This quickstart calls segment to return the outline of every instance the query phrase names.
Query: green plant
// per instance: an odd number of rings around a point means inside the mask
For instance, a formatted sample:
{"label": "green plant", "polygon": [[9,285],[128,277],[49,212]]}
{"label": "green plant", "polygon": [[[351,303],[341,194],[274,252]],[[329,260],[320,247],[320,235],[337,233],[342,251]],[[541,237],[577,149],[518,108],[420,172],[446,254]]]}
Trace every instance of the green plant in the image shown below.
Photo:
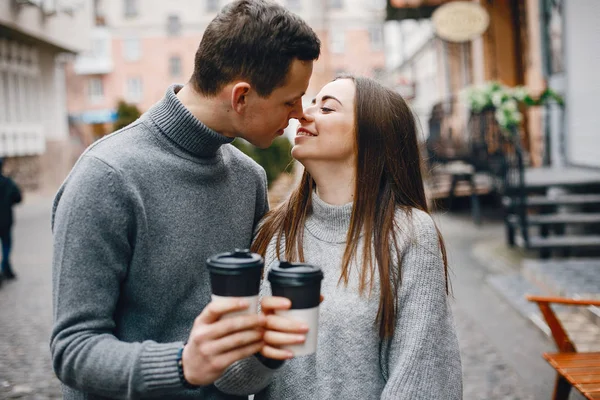
{"label": "green plant", "polygon": [[513,132],[521,122],[523,118],[520,108],[523,106],[535,106],[544,104],[550,101],[554,101],[560,105],[564,105],[563,98],[553,90],[548,88],[537,97],[532,96],[526,87],[522,86],[511,88],[495,81],[491,81],[482,85],[472,86],[467,88],[463,91],[462,95],[469,109],[473,113],[480,113],[487,110],[494,110],[495,119],[503,130],[507,132]]}
{"label": "green plant", "polygon": [[130,124],[136,120],[141,116],[141,113],[137,107],[133,104],[129,104],[122,100],[120,100],[117,105],[117,115],[116,120],[114,124],[114,130],[118,130]]}
{"label": "green plant", "polygon": [[292,146],[291,142],[285,137],[279,137],[274,140],[271,146],[265,149],[261,149],[252,145],[243,139],[236,139],[232,144],[250,157],[265,169],[269,186],[271,185],[280,174],[287,171],[292,164],[291,150]]}

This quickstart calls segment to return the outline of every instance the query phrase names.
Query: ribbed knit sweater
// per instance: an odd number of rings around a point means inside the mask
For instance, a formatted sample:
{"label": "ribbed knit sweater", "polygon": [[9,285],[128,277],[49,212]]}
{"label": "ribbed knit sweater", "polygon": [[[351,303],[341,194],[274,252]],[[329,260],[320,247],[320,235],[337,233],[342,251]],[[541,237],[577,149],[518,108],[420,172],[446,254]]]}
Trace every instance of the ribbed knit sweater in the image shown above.
{"label": "ribbed knit sweater", "polygon": [[187,339],[194,320],[209,302],[211,291],[205,260],[216,253],[249,247],[255,224],[267,212],[266,176],[262,168],[230,144],[231,140],[213,131],[200,122],[184,107],[176,96],[179,87],[171,86],[165,97],[133,124],[95,143],[82,155],[56,196],[53,211],[54,254],[53,265],[54,323],[51,340],[52,360],[56,374],[64,384],[64,399],[137,398],[192,399],[224,399],[233,397],[219,393],[213,385],[194,390],[186,390],[180,381],[176,361],[178,350]]}
{"label": "ribbed knit sweater", "polygon": [[[313,210],[305,225],[304,250],[306,261],[321,267],[325,273],[322,285],[323,302],[320,307],[320,315],[317,352],[313,355],[294,358],[275,370],[263,367],[254,356],[234,364],[216,384],[223,391],[240,394],[256,393],[255,400],[354,399],[457,400],[462,398],[462,381],[459,349],[445,285],[444,269],[436,230],[430,215],[418,210],[412,210],[412,216],[398,209],[396,217],[400,229],[398,239],[401,255],[402,281],[399,290],[397,319],[394,336],[387,340],[380,340],[376,318],[380,293],[378,275],[371,296],[358,294],[359,270],[353,263],[349,286],[338,283],[352,208],[352,204],[333,206],[326,203],[313,193]],[[267,266],[275,259],[275,240],[273,240],[266,255]],[[263,281],[263,294],[270,294],[269,282]],[[363,259],[360,250],[357,259]]]}

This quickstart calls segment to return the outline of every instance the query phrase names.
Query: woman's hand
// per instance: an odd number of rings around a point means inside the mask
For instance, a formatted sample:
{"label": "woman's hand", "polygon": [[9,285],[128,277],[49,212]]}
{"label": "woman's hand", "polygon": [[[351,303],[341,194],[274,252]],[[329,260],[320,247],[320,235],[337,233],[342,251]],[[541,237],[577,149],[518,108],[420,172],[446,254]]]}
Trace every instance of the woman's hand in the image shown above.
{"label": "woman's hand", "polygon": [[304,343],[307,334],[309,327],[303,322],[275,314],[278,311],[288,310],[291,306],[291,302],[288,298],[268,296],[262,299],[261,304],[261,312],[266,316],[265,330],[263,338],[264,344],[261,353],[264,357],[279,360],[286,360],[294,357],[293,352],[280,348],[284,346]]}

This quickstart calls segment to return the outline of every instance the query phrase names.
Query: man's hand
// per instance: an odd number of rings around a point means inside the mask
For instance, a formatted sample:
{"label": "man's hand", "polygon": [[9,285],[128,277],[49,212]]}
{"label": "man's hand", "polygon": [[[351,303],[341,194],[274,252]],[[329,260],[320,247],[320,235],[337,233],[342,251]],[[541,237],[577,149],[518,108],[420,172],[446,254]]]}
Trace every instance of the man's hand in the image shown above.
{"label": "man's hand", "polygon": [[264,357],[277,360],[286,360],[291,358],[295,355],[291,351],[282,349],[279,347],[289,345],[300,344],[305,341],[309,327],[303,322],[280,316],[274,313],[279,310],[288,310],[291,306],[291,301],[287,298],[270,296],[262,298],[261,305],[261,311],[265,315],[266,319],[264,338],[264,346],[260,352]]}
{"label": "man's hand", "polygon": [[263,346],[263,339],[265,320],[264,315],[242,315],[220,320],[223,315],[230,313],[247,309],[249,305],[247,301],[236,299],[226,299],[209,303],[195,320],[187,343],[183,351],[182,358],[184,374],[186,381],[193,385],[201,386],[210,384],[217,380],[231,364],[259,352]]}

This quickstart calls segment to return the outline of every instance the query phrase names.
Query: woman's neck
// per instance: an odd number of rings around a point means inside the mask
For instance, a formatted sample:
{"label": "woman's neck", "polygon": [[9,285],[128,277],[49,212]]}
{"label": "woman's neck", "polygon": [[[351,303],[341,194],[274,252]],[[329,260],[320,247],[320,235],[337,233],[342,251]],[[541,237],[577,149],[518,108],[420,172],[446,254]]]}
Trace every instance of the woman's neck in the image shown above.
{"label": "woman's neck", "polygon": [[329,163],[310,163],[308,167],[305,167],[315,181],[319,198],[325,202],[332,205],[343,205],[354,201],[355,187],[355,168],[347,165],[342,166],[332,165]]}

